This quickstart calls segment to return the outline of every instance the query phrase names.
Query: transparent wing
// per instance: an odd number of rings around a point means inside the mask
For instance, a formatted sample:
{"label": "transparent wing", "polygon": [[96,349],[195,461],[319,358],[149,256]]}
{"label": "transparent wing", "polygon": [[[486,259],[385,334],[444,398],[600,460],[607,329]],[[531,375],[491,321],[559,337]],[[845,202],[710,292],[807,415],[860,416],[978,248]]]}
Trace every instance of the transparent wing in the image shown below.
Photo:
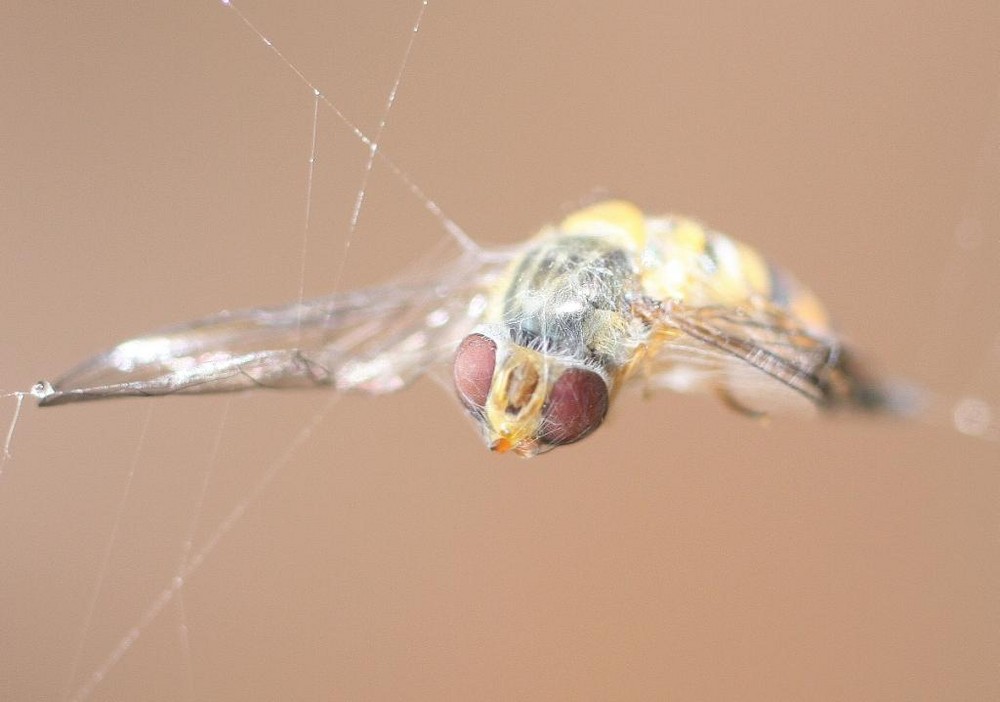
{"label": "transparent wing", "polygon": [[734,307],[712,306],[690,307],[671,301],[655,305],[647,315],[663,330],[666,339],[650,363],[648,373],[651,383],[681,391],[716,391],[737,408],[751,414],[849,406],[866,409],[885,409],[889,400],[878,385],[867,379],[838,340],[807,328],[786,311],[763,300],[748,300],[745,304]]}
{"label": "transparent wing", "polygon": [[457,344],[483,313],[491,284],[507,265],[511,255],[503,252],[471,250],[433,274],[412,275],[393,284],[332,295],[274,308],[261,308],[222,313],[125,341],[81,364],[54,383],[40,383],[35,391],[43,405],[113,397],[237,391],[258,388],[328,387],[374,393],[392,392],[408,384],[437,362],[449,360]]}

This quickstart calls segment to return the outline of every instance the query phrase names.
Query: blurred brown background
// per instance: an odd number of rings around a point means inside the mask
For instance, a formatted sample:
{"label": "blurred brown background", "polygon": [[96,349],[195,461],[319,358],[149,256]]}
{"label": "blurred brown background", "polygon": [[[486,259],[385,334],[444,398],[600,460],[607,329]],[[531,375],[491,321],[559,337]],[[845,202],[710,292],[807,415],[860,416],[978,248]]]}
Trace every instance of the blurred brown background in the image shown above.
{"label": "blurred brown background", "polygon": [[[0,699],[40,700],[81,692],[99,700],[441,699],[999,699],[1000,687],[1000,448],[934,424],[853,421],[752,423],[707,400],[624,396],[604,429],[584,443],[529,462],[488,454],[451,397],[426,381],[397,397],[345,399],[323,415],[324,393],[125,401],[40,411],[26,401],[0,483]],[[973,393],[1000,405],[998,354],[1000,12],[994,3],[624,3],[431,1],[383,136],[383,151],[479,242],[518,241],[601,187],[652,210],[688,213],[754,244],[793,270],[825,298],[848,336],[887,370],[929,386],[946,404]],[[367,151],[326,106],[320,108],[305,275],[300,277],[313,101],[310,91],[224,5],[205,2],[64,4],[15,1],[0,29],[0,324],[0,388],[18,391],[125,337],[221,309],[282,301],[376,280],[444,238],[440,227],[381,161],[376,163],[358,228],[347,245],[348,222]],[[417,2],[242,2],[239,9],[364,133],[374,134],[419,7]],[[199,568],[149,622],[143,619],[178,569],[223,531]],[[15,410],[10,397],[0,407],[4,428]],[[298,444],[294,437],[318,417],[316,431]]]}

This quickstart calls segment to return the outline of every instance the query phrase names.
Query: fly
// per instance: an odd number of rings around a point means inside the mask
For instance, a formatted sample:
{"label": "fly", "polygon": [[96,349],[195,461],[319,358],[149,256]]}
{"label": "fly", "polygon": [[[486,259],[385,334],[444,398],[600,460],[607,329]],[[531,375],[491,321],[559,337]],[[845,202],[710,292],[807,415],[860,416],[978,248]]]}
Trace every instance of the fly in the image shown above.
{"label": "fly", "polygon": [[681,216],[650,217],[629,202],[608,199],[577,211],[522,244],[500,250],[471,249],[431,274],[413,275],[390,284],[269,308],[225,312],[128,340],[88,360],[53,383],[39,382],[33,391],[43,406],[114,397],[226,392],[266,388],[320,387],[377,394],[400,390],[427,372],[444,372],[492,450],[530,456],[585,438],[602,424],[621,387],[631,384],[683,392],[715,393],[732,409],[756,417],[798,408],[904,411],[905,407],[881,385],[866,378],[831,326],[825,308],[809,290],[748,246]]}

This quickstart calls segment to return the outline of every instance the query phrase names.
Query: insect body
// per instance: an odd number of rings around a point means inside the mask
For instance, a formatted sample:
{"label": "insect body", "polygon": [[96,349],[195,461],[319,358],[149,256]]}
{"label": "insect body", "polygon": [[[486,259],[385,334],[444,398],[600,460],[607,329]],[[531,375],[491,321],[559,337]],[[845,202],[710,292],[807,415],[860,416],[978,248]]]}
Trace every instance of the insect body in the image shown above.
{"label": "insect body", "polygon": [[789,407],[894,409],[888,396],[861,375],[831,329],[825,312],[814,295],[745,245],[682,217],[647,217],[631,203],[611,199],[578,211],[519,246],[502,250],[473,249],[431,274],[409,276],[389,285],[299,302],[280,308],[225,313],[127,341],[91,359],[54,384],[39,383],[34,391],[43,405],[109,397],[215,392],[262,388],[326,386],[339,390],[381,393],[398,390],[422,374],[450,364],[453,386],[494,450],[528,456],[584,438],[600,425],[620,388],[633,379],[649,388],[716,393],[730,406],[754,417]]}
{"label": "insect body", "polygon": [[648,218],[628,202],[608,201],[574,213],[555,228],[542,232],[509,269],[483,325],[459,347],[455,363],[455,381],[461,397],[481,423],[490,447],[528,455],[585,437],[601,423],[614,394],[631,378],[673,389],[715,391],[732,407],[754,416],[797,404],[825,406],[852,404],[871,408],[885,404],[879,391],[857,375],[829,327],[826,314],[813,294],[744,245],[682,217]]}

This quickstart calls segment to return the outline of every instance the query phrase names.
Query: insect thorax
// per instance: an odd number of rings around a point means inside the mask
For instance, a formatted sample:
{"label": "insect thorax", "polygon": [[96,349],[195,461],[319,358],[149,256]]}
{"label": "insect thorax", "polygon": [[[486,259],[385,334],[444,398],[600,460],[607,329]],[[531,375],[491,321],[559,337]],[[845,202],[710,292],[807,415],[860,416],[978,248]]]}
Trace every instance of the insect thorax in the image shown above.
{"label": "insect thorax", "polygon": [[630,253],[609,237],[580,235],[550,238],[529,251],[515,269],[503,302],[502,321],[514,343],[553,356],[595,364],[607,372],[627,362],[634,345],[634,327],[630,306],[637,287],[637,272]]}

